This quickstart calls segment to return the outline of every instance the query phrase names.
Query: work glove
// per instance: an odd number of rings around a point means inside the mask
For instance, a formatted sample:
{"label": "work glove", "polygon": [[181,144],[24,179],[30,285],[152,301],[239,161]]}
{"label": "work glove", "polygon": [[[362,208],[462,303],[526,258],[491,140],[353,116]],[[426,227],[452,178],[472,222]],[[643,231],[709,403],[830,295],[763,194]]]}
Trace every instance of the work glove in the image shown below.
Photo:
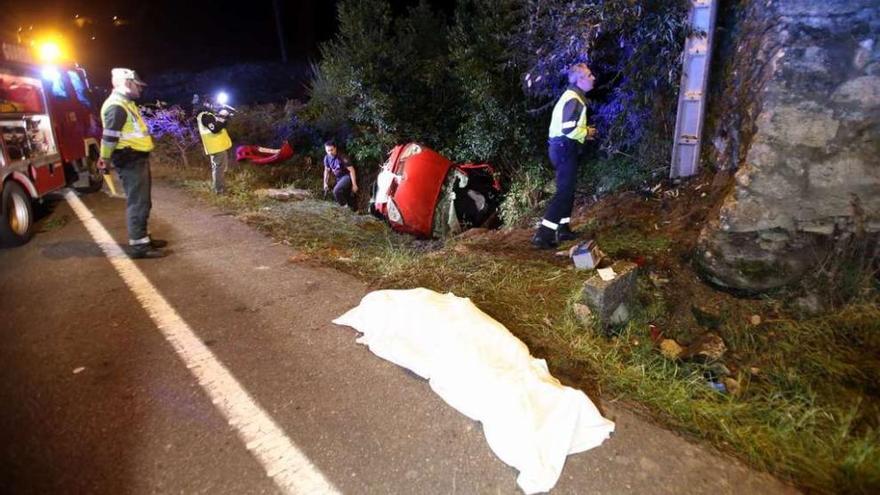
{"label": "work glove", "polygon": [[105,158],[99,158],[97,163],[97,167],[102,174],[108,174],[112,168],[112,163],[108,160],[103,159]]}

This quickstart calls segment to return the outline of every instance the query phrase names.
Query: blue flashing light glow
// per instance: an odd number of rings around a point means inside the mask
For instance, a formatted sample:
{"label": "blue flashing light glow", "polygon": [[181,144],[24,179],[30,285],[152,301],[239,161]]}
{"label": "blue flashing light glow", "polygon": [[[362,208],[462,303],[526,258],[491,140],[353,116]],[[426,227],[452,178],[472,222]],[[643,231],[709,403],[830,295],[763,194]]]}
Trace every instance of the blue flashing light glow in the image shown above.
{"label": "blue flashing light glow", "polygon": [[226,92],[222,91],[221,91],[217,94],[216,99],[217,103],[218,103],[222,105],[226,105],[227,104],[229,100],[229,96]]}
{"label": "blue flashing light glow", "polygon": [[45,66],[42,70],[42,75],[43,79],[54,82],[60,79],[60,73],[56,67],[50,66]]}

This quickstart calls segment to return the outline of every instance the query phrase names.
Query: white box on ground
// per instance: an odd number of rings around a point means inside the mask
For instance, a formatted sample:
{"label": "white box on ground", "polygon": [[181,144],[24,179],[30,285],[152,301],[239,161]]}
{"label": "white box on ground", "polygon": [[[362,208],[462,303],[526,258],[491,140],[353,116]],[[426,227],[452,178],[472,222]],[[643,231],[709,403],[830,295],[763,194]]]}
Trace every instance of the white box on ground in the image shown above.
{"label": "white box on ground", "polygon": [[601,258],[601,254],[594,240],[589,240],[578,244],[572,248],[570,255],[577,269],[594,269],[598,264]]}

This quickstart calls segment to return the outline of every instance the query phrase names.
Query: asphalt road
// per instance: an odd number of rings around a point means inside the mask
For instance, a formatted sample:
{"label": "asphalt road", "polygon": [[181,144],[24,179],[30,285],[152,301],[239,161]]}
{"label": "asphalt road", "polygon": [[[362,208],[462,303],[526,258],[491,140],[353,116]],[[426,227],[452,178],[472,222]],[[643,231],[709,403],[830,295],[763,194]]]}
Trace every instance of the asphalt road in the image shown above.
{"label": "asphalt road", "polygon": [[[171,241],[172,255],[164,259],[135,261],[150,282],[251,397],[321,473],[342,493],[435,494],[518,493],[515,471],[498,460],[487,446],[480,426],[442,402],[422,379],[377,357],[355,342],[356,332],[329,322],[356,304],[369,289],[357,280],[333,270],[290,262],[291,248],[275,243],[234,218],[202,204],[178,190],[159,184],[154,188],[153,235]],[[279,493],[279,489],[163,335],[65,200],[57,197],[40,223],[45,229],[26,246],[0,250],[0,493],[200,493],[223,494]],[[795,491],[770,477],[655,426],[618,406],[595,401],[617,425],[616,434],[599,448],[569,457],[554,494],[616,493],[790,493]],[[96,194],[81,199],[116,240],[125,241],[124,201]]]}

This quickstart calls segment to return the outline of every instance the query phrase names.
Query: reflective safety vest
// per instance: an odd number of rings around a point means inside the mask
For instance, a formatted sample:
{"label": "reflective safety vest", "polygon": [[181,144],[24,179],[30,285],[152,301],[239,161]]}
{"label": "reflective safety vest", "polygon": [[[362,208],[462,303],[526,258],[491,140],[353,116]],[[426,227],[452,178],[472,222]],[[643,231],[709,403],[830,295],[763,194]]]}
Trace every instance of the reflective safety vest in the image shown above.
{"label": "reflective safety vest", "polygon": [[[587,118],[586,113],[586,102],[575,90],[569,89],[562,94],[553,109],[549,131],[549,138],[562,137],[567,137],[583,144],[588,134]],[[567,103],[575,98],[582,106],[582,110],[576,121],[564,121],[564,109]]]}
{"label": "reflective safety vest", "polygon": [[129,148],[137,151],[148,152],[153,150],[154,146],[151,136],[138,108],[134,101],[114,91],[110,95],[105,101],[101,110],[102,119],[108,107],[112,105],[118,105],[126,111],[127,118],[121,131],[113,131],[106,128],[106,123],[102,122],[105,128],[103,132],[104,136],[119,137],[116,149]]}
{"label": "reflective safety vest", "polygon": [[198,128],[202,141],[204,147],[205,153],[209,155],[225,151],[232,147],[231,139],[224,127],[219,133],[215,133],[203,125],[202,120],[202,116],[207,112],[201,112],[197,117]]}

